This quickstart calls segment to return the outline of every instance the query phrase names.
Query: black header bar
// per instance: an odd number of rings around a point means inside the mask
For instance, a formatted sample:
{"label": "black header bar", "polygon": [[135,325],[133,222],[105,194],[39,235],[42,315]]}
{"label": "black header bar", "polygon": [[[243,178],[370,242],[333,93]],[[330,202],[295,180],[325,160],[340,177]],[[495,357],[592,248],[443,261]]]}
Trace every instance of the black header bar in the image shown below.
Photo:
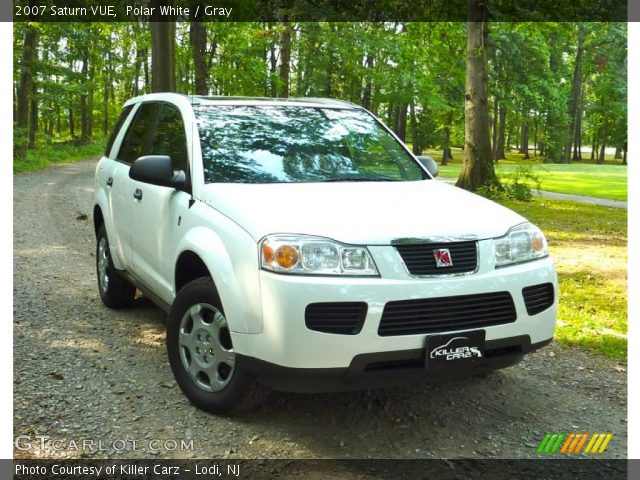
{"label": "black header bar", "polygon": [[[0,18],[0,21],[84,22],[190,21],[195,19],[208,22],[278,22],[282,21],[305,22],[325,21],[338,22],[365,21],[378,22],[420,22],[467,21],[467,0],[99,0],[15,0],[10,18]],[[490,14],[489,19],[479,17],[476,21],[527,22],[555,21],[560,22],[593,22],[634,21],[631,17],[636,9],[625,0],[487,0]]]}

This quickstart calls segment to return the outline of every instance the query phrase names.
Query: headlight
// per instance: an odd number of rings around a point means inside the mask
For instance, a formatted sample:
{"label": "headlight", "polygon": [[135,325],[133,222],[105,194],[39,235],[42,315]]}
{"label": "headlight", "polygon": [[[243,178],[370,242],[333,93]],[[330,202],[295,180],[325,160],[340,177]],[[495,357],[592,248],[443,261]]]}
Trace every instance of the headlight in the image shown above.
{"label": "headlight", "polygon": [[343,244],[332,240],[320,237],[285,235],[272,235],[264,238],[260,245],[260,256],[261,268],[275,272],[297,274],[322,275],[379,276],[378,271],[366,247]]}
{"label": "headlight", "polygon": [[510,229],[508,233],[503,237],[495,239],[495,265],[498,267],[527,261],[548,256],[548,252],[547,243],[544,234],[536,227],[529,223],[524,223]]}

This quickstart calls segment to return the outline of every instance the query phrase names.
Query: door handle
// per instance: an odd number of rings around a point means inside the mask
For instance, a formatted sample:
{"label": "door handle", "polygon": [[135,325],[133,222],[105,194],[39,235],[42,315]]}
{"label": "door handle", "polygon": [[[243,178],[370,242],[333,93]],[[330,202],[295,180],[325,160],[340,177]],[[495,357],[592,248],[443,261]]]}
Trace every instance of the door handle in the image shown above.
{"label": "door handle", "polygon": [[109,188],[110,187],[113,185],[113,177],[109,177],[106,182],[106,184]]}
{"label": "door handle", "polygon": [[137,188],[134,192],[133,197],[138,200],[141,200],[143,196],[143,193],[141,189]]}

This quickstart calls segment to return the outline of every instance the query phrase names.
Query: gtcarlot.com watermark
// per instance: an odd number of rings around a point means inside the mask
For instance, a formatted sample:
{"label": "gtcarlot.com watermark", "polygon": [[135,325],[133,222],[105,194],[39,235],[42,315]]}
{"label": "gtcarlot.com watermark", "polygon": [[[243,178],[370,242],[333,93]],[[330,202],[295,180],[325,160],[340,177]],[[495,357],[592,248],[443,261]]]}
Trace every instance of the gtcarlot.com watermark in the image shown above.
{"label": "gtcarlot.com watermark", "polygon": [[121,454],[139,450],[152,453],[171,451],[194,451],[194,440],[176,439],[148,439],[140,440],[131,438],[113,439],[106,440],[102,439],[81,438],[77,439],[58,439],[45,435],[34,434],[36,435],[20,435],[14,438],[14,448],[19,451],[37,451],[41,454],[48,453],[73,452],[105,452]]}

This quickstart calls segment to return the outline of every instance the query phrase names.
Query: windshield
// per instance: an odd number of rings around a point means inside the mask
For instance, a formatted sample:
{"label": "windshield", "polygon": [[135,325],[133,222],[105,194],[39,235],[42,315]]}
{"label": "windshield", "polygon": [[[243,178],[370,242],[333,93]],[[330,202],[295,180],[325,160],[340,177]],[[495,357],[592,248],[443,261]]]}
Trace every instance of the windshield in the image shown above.
{"label": "windshield", "polygon": [[420,180],[428,177],[397,140],[390,135],[373,117],[363,110],[294,106],[217,105],[194,107],[199,129],[206,183],[282,183],[348,181],[395,181]]}

